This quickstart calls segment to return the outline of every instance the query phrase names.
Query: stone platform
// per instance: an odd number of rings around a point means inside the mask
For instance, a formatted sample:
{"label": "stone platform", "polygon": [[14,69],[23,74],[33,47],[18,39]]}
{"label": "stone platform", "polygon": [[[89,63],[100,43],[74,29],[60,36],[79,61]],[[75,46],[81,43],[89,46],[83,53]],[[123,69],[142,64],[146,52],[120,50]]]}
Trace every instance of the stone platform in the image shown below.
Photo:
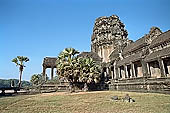
{"label": "stone platform", "polygon": [[143,92],[149,92],[164,93],[170,94],[170,78],[140,78],[136,79],[135,77],[135,79],[119,80],[112,80],[112,82],[109,86],[110,91],[111,90],[124,91],[128,91]]}

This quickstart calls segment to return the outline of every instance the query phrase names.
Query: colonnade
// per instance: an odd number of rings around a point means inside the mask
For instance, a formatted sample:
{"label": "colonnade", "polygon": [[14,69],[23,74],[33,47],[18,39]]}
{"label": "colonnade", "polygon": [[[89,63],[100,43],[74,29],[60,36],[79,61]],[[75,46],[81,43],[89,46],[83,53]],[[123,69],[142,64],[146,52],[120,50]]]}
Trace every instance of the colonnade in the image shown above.
{"label": "colonnade", "polygon": [[146,77],[150,77],[157,78],[170,76],[170,58],[166,58],[166,61],[164,61],[164,59],[159,57],[159,58],[156,59],[152,61],[146,61],[143,59],[141,59],[137,61],[132,62],[128,64],[118,65],[111,65],[107,67],[103,67],[105,68],[104,70],[104,74],[107,75],[111,75],[111,78],[114,79],[124,79],[129,78]]}
{"label": "colonnade", "polygon": [[[43,78],[46,82],[47,78],[46,70],[47,68],[46,66],[43,66]],[[51,68],[51,80],[53,80],[54,76],[54,68],[56,67],[47,67],[50,68]]]}

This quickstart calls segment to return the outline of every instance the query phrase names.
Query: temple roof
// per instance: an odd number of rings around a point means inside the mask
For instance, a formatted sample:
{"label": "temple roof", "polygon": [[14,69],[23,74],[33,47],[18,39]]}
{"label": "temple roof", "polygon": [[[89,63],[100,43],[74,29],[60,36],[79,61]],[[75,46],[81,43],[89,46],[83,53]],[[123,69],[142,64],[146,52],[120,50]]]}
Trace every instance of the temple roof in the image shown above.
{"label": "temple roof", "polygon": [[166,42],[170,41],[170,30],[167,31],[161,34],[151,42],[150,48],[154,48],[154,47],[158,46],[163,43]]}
{"label": "temple roof", "polygon": [[132,43],[126,47],[125,47],[123,51],[123,55],[136,50],[147,45],[147,42],[145,36],[139,39],[133,43]]}
{"label": "temple roof", "polygon": [[159,50],[150,54],[146,56],[145,61],[150,62],[148,61],[152,61],[160,57],[166,57],[170,56],[170,47],[166,48],[165,48],[161,50]]}
{"label": "temple roof", "polygon": [[57,57],[45,57],[43,61],[43,66],[47,67],[45,68],[56,67],[56,63]]}
{"label": "temple roof", "polygon": [[123,59],[118,61],[117,65],[120,66],[126,64],[131,64],[129,63],[137,61],[141,59],[141,53],[137,53],[137,54],[132,55]]}
{"label": "temple roof", "polygon": [[97,53],[91,52],[83,52],[79,54],[78,57],[83,57],[84,58],[89,57],[93,59],[96,63],[100,63],[102,60],[98,55]]}

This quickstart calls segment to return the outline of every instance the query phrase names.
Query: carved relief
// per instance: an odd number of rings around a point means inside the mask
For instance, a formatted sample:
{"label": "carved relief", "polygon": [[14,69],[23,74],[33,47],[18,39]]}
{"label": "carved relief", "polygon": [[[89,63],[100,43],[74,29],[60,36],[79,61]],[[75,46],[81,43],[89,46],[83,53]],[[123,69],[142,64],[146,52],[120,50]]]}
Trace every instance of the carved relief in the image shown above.
{"label": "carved relief", "polygon": [[125,25],[120,21],[118,16],[114,15],[113,15],[109,17],[103,16],[105,17],[100,17],[96,19],[95,24],[93,30],[93,34],[91,39],[92,45],[91,51],[94,52],[98,53],[98,54],[103,60],[103,62],[109,62],[109,56],[115,48],[124,49],[122,48],[125,42],[127,43],[128,42],[127,38],[128,34],[126,30],[124,29]]}

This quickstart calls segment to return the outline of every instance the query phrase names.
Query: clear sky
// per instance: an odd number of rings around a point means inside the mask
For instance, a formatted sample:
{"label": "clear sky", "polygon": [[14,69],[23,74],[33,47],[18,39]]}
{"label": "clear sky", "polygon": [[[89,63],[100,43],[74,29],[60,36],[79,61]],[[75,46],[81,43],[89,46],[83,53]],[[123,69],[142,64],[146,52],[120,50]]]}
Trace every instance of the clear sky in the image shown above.
{"label": "clear sky", "polygon": [[129,34],[129,39],[135,40],[139,38],[148,33],[150,28],[153,26],[161,27],[159,28],[164,32],[170,29],[170,0],[0,0],[0,79],[18,78],[19,74],[18,68],[10,61],[17,56],[26,56],[30,58],[30,62],[26,63],[26,68],[24,69],[23,78],[25,80],[30,80],[31,75],[42,72],[42,62],[44,57],[48,56],[52,56],[56,57],[60,51],[67,47],[72,47],[80,51],[90,51],[90,41],[95,20],[97,18],[101,16],[110,16],[114,14],[118,15],[121,21],[125,24]]}

